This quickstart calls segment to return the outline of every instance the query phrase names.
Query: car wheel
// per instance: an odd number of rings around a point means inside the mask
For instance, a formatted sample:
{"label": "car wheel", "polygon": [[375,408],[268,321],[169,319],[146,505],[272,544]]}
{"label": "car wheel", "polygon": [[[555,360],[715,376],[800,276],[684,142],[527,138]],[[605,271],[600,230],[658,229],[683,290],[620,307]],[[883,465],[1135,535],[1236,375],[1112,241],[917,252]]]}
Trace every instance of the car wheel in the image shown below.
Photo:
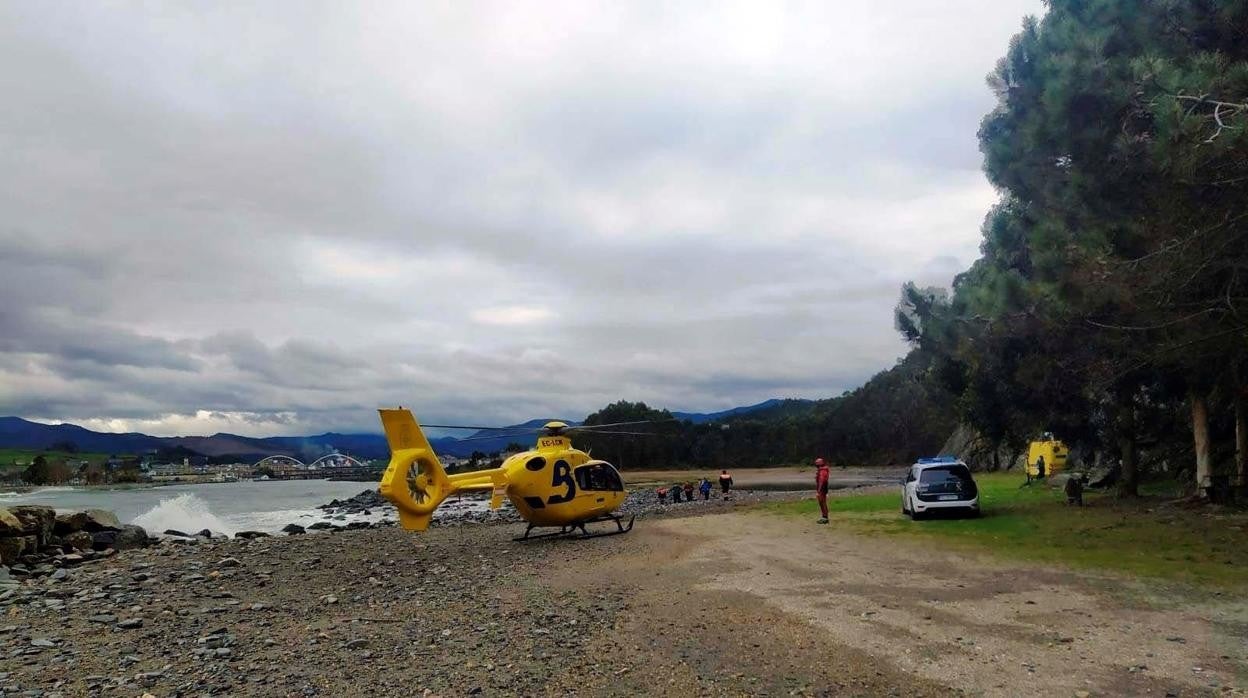
{"label": "car wheel", "polygon": [[911,512],[910,516],[912,520],[918,521],[925,518],[926,514],[918,511],[914,508],[912,502],[911,507]]}

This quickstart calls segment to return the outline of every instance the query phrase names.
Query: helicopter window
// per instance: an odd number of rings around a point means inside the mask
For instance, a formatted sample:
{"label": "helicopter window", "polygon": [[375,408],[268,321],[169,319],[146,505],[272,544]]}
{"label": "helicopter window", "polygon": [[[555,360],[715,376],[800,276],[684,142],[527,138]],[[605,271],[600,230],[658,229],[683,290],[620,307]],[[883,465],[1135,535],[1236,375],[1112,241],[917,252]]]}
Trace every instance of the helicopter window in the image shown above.
{"label": "helicopter window", "polygon": [[546,463],[545,459],[541,457],[535,457],[527,462],[525,466],[529,471],[537,472],[542,470],[545,467]]}
{"label": "helicopter window", "polygon": [[623,491],[623,486],[618,474],[613,468],[604,464],[586,466],[576,470],[577,485],[584,490],[609,491]]}

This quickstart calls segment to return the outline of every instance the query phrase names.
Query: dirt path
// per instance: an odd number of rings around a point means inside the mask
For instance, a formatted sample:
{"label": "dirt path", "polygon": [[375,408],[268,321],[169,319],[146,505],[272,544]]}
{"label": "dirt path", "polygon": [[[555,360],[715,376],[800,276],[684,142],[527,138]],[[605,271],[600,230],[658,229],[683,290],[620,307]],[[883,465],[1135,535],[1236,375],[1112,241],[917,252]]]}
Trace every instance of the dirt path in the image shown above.
{"label": "dirt path", "polygon": [[1127,600],[1099,580],[1070,573],[926,549],[914,543],[856,536],[796,519],[758,513],[736,513],[656,523],[670,533],[701,539],[678,563],[701,579],[696,588],[729,595],[756,609],[764,605],[773,624],[784,623],[784,615],[822,630],[830,643],[871,656],[874,664],[978,695],[1155,695],[1242,694],[1246,650],[1242,602],[1204,603],[1179,610],[1164,609],[1164,598],[1145,605]]}

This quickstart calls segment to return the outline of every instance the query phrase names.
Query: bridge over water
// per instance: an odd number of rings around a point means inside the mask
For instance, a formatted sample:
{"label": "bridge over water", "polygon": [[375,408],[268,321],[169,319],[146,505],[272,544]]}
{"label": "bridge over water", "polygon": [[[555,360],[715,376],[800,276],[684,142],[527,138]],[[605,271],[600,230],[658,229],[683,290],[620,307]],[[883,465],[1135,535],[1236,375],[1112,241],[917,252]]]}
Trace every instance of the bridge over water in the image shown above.
{"label": "bridge over water", "polygon": [[297,458],[282,454],[274,454],[261,459],[252,465],[253,469],[264,467],[272,471],[274,479],[320,479],[342,477],[354,477],[371,476],[377,474],[377,469],[351,456],[344,454],[335,453],[322,456],[307,464]]}

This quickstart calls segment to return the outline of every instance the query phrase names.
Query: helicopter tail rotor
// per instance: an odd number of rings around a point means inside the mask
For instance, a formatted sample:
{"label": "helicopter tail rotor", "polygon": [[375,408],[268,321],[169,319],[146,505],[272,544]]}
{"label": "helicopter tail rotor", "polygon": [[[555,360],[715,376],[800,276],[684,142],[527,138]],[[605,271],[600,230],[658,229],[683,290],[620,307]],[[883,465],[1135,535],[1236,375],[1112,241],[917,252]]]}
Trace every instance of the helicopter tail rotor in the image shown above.
{"label": "helicopter tail rotor", "polygon": [[381,409],[379,413],[392,455],[379,486],[380,493],[398,508],[400,523],[405,529],[422,531],[428,528],[434,510],[453,490],[450,480],[420,427],[411,412],[405,409]]}

